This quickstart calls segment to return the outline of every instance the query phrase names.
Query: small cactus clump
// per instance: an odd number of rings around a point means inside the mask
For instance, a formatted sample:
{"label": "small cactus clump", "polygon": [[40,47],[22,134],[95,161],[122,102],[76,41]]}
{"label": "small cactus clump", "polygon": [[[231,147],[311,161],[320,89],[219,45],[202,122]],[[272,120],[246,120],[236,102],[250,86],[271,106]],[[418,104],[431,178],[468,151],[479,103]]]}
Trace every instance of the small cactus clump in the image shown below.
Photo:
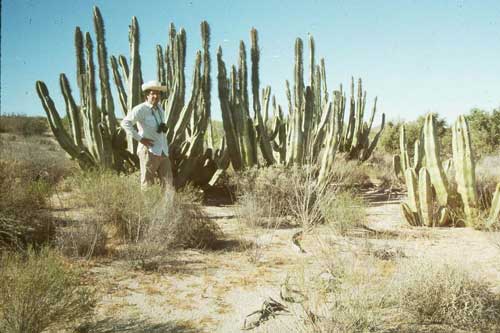
{"label": "small cactus clump", "polygon": [[[404,170],[404,177],[408,192],[408,202],[402,204],[403,215],[409,224],[417,226],[445,226],[451,224],[458,224],[458,220],[462,220],[466,226],[475,227],[489,227],[495,223],[500,214],[500,183],[493,197],[490,215],[484,224],[481,223],[481,213],[479,209],[475,175],[475,166],[469,128],[465,116],[460,116],[453,126],[452,131],[453,159],[447,161],[446,169],[453,165],[455,172],[454,180],[457,185],[456,189],[450,184],[452,180],[447,178],[447,173],[440,159],[440,149],[436,133],[435,116],[428,113],[421,134],[421,139],[416,141],[413,166],[411,166],[406,142],[404,125],[401,129],[400,138],[401,157],[394,159],[394,163],[399,162],[399,166],[395,166],[395,171]],[[417,171],[419,176],[417,181]]]}

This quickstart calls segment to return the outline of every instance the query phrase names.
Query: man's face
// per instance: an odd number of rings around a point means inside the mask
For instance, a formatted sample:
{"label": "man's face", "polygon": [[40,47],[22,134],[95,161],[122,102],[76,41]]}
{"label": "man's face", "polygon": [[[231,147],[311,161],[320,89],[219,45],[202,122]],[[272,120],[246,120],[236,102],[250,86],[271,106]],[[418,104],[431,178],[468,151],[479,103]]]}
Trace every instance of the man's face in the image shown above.
{"label": "man's face", "polygon": [[160,91],[150,90],[146,97],[147,101],[148,102],[154,106],[156,106],[160,100],[161,98],[161,93]]}

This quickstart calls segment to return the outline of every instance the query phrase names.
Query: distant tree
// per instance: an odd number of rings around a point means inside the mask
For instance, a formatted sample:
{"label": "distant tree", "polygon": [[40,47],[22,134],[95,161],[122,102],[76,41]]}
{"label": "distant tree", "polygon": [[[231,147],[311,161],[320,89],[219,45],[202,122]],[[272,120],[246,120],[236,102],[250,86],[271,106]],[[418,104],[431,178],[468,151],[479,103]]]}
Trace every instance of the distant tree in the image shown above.
{"label": "distant tree", "polygon": [[[393,154],[399,153],[399,148],[400,126],[404,123],[407,136],[408,148],[413,151],[415,142],[420,136],[420,132],[424,124],[425,119],[425,115],[424,115],[417,118],[417,120],[406,122],[399,121],[397,122],[389,121],[381,137],[379,145],[381,149],[388,153]],[[437,128],[441,146],[441,151],[446,155],[451,154],[451,131],[445,119],[437,115]]]}
{"label": "distant tree", "polygon": [[481,109],[473,108],[466,116],[471,133],[473,147],[476,153],[476,157],[480,157],[500,151],[500,109],[495,109],[490,113]]}

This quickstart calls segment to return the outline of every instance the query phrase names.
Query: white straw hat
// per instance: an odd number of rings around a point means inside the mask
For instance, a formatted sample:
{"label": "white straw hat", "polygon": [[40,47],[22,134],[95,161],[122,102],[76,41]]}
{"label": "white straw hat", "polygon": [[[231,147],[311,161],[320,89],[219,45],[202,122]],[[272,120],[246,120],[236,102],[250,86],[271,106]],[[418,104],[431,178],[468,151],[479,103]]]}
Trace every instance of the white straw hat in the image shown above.
{"label": "white straw hat", "polygon": [[163,85],[158,81],[156,80],[151,80],[153,81],[149,81],[143,84],[142,85],[142,90],[143,92],[149,90],[160,91],[165,92],[167,91],[167,87]]}

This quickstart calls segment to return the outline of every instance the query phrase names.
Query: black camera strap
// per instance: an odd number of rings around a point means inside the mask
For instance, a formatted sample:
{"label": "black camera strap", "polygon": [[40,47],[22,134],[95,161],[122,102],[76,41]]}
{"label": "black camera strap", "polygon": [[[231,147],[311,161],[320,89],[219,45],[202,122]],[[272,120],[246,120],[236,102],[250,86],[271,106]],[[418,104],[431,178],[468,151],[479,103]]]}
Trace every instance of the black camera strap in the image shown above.
{"label": "black camera strap", "polygon": [[[160,111],[159,113],[159,109],[155,106],[154,106],[150,109],[152,110],[152,114],[154,118],[157,125],[158,126],[160,126],[161,123],[163,123],[162,117]],[[158,115],[160,119],[160,120],[159,122],[155,114],[155,110],[158,110]]]}

